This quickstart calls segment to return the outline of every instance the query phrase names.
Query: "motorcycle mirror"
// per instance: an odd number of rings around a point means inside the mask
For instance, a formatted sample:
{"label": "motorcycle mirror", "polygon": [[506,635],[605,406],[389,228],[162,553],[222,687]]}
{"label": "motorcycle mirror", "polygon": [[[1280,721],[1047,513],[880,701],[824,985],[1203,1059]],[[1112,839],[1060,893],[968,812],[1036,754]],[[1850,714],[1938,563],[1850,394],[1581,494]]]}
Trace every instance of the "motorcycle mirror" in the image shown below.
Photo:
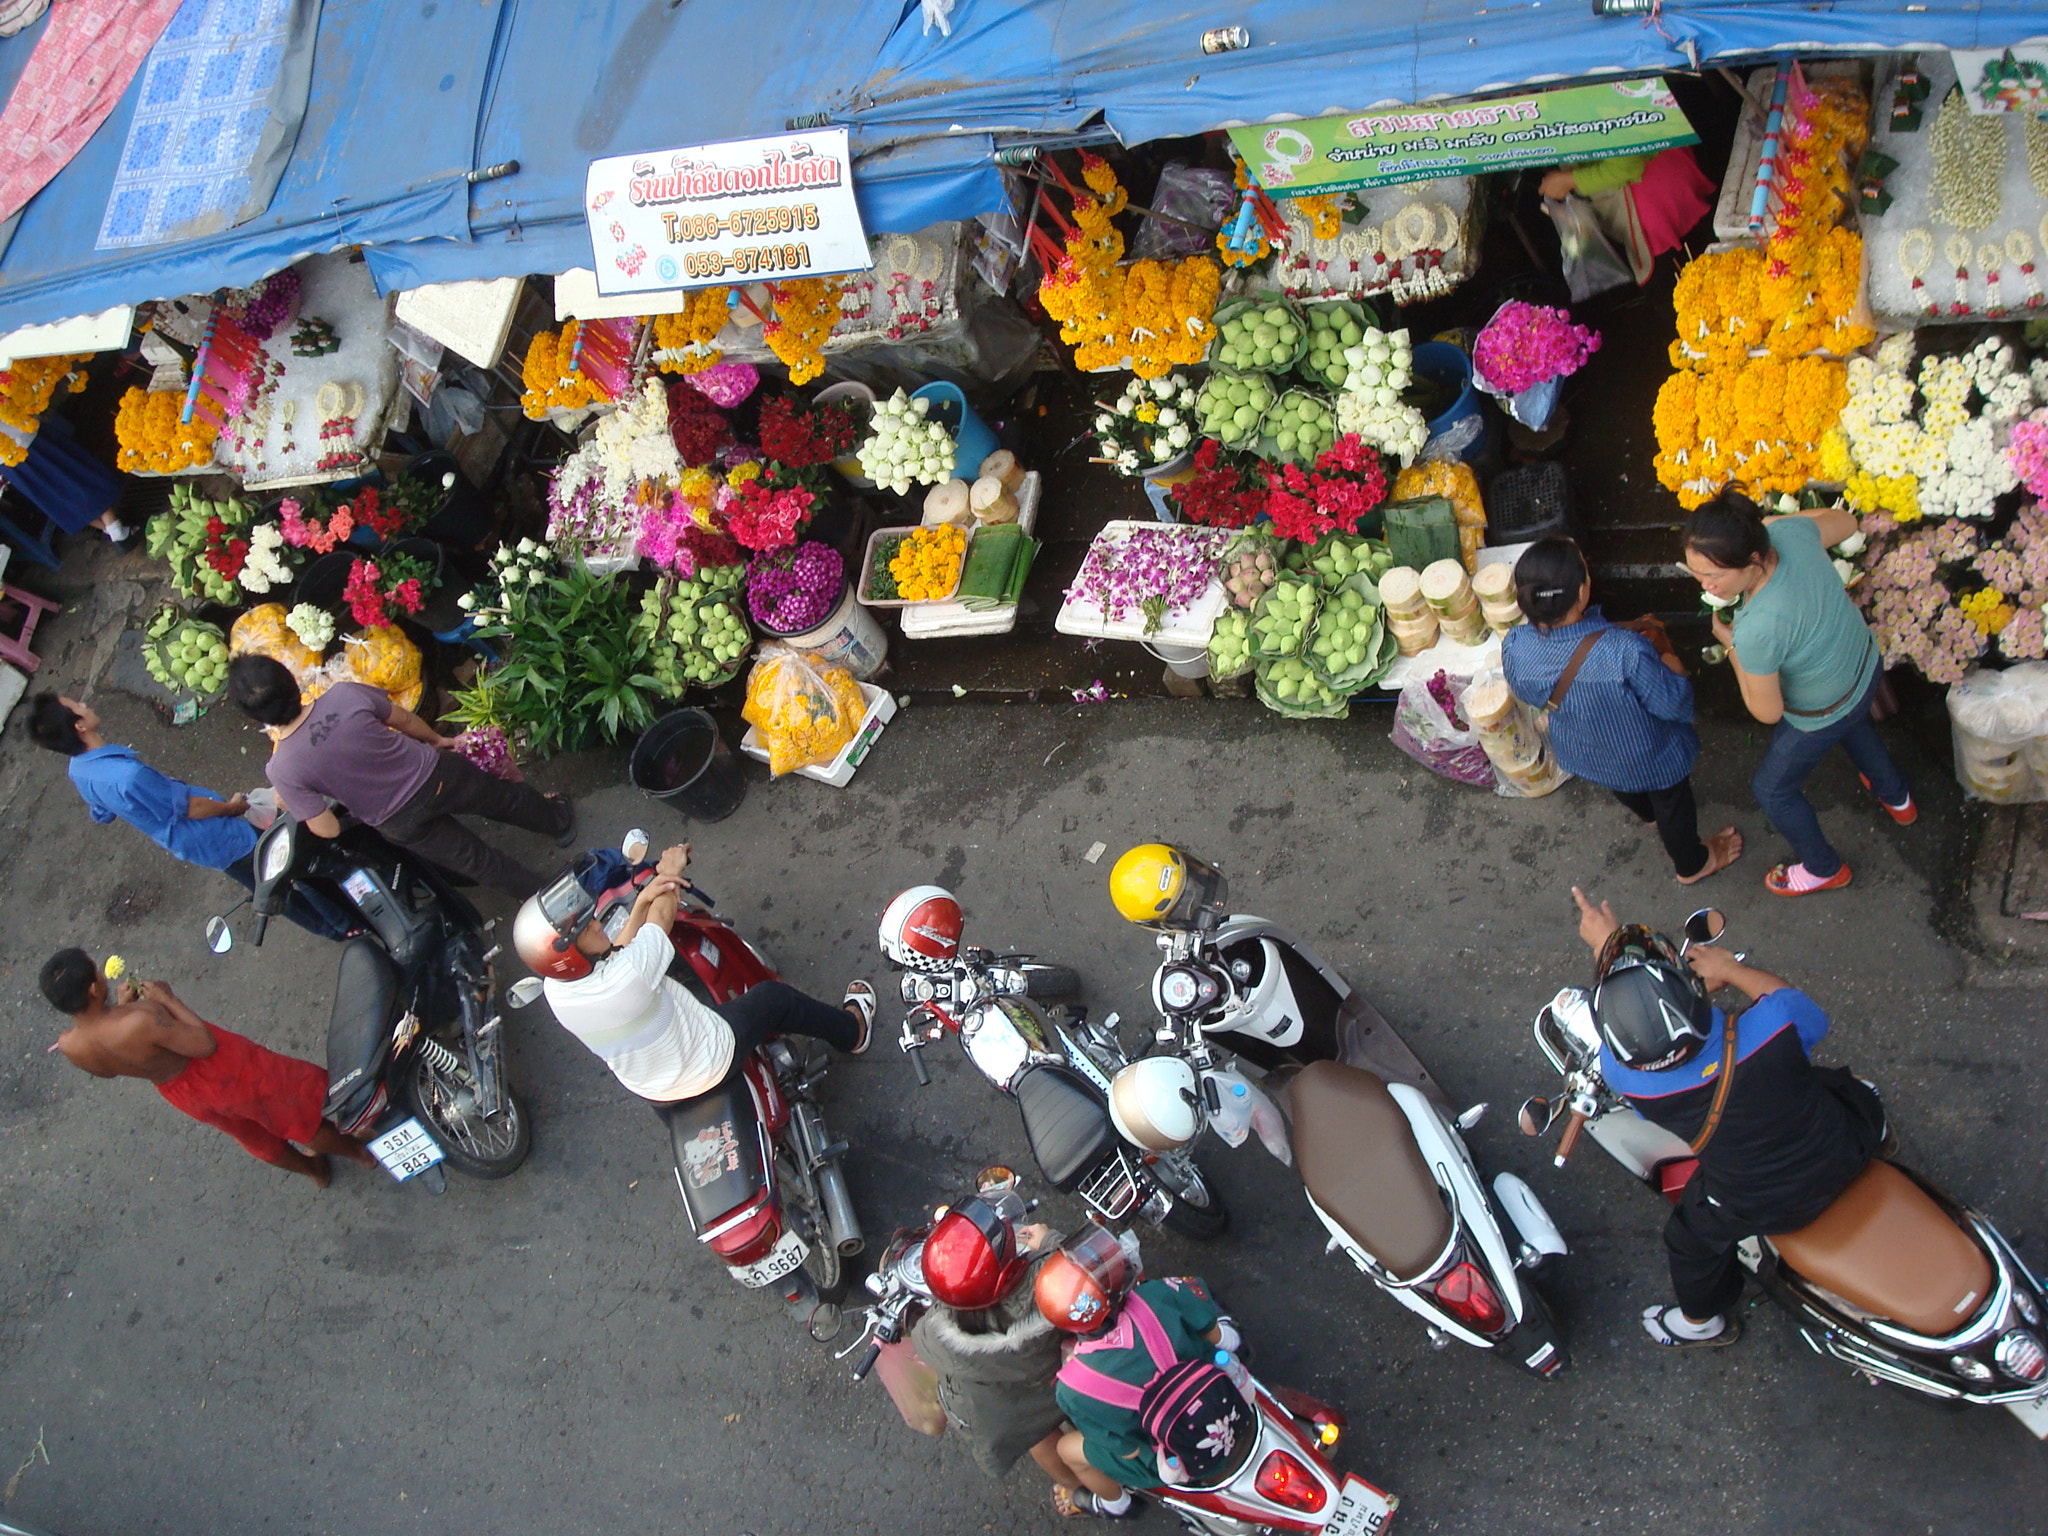
{"label": "motorcycle mirror", "polygon": [[1470,1107],[1457,1117],[1455,1123],[1460,1131],[1470,1130],[1480,1121],[1490,1105],[1483,1101]]}
{"label": "motorcycle mirror", "polygon": [[1683,930],[1686,938],[1693,943],[1712,943],[1718,940],[1725,931],[1727,924],[1725,916],[1719,909],[1703,908],[1695,911],[1686,918]]}
{"label": "motorcycle mirror", "polygon": [[541,979],[529,976],[516,981],[507,989],[506,1000],[512,1008],[524,1008],[540,997],[544,989]]}
{"label": "motorcycle mirror", "polygon": [[233,937],[231,927],[225,917],[216,915],[208,919],[205,930],[207,945],[215,954],[226,954],[233,946]]}
{"label": "motorcycle mirror", "polygon": [[1518,1126],[1524,1135],[1538,1138],[1547,1131],[1563,1108],[1562,1103],[1554,1103],[1541,1096],[1532,1096],[1523,1102],[1518,1111]]}

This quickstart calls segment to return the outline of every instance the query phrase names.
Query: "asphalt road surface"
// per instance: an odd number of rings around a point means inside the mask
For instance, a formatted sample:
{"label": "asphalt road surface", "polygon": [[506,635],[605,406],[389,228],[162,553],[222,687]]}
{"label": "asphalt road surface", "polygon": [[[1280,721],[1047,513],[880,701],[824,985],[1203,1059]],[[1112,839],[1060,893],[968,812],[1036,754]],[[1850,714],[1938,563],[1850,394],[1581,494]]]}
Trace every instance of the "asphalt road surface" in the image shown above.
{"label": "asphalt road surface", "polygon": [[[40,961],[75,941],[168,980],[207,1017],[319,1060],[336,953],[285,924],[217,959],[200,942],[203,919],[237,894],[222,877],[176,865],[128,829],[92,827],[53,759],[13,731],[0,749],[0,1000],[8,1026],[0,1066],[0,1468],[7,1515],[70,1536],[213,1533],[961,1533],[1046,1531],[1053,1523],[1044,1481],[1028,1463],[993,1485],[954,1446],[922,1439],[761,1295],[741,1292],[687,1236],[657,1123],[537,1006],[512,1024],[515,1076],[537,1120],[531,1161],[495,1185],[452,1177],[442,1198],[348,1165],[323,1194],[170,1110],[143,1083],[91,1081],[44,1052],[62,1025],[34,989]],[[1556,986],[1586,978],[1566,888],[1583,883],[1630,915],[1674,925],[1688,908],[1651,831],[1581,783],[1540,802],[1509,801],[1430,777],[1389,746],[1384,709],[1342,723],[1288,724],[1249,704],[912,707],[847,789],[755,780],[739,814],[694,836],[700,879],[795,982],[825,996],[878,966],[874,922],[894,891],[935,879],[961,894],[974,938],[1078,966],[1092,1006],[1140,1016],[1154,951],[1107,903],[1108,865],[1127,843],[1163,835],[1225,864],[1238,906],[1285,921],[1366,989],[1458,1100],[1493,1106],[1469,1139],[1483,1168],[1528,1176],[1573,1246],[1545,1285],[1571,1339],[1573,1370],[1545,1385],[1457,1345],[1443,1350],[1324,1246],[1296,1182],[1256,1145],[1204,1152],[1234,1223],[1213,1246],[1147,1233],[1154,1271],[1200,1271],[1240,1318],[1260,1373],[1328,1397],[1353,1419],[1338,1459],[1402,1497],[1397,1530],[1475,1533],[1616,1531],[2009,1532],[2048,1530],[2048,1450],[2002,1411],[1946,1412],[1868,1385],[1807,1350],[1782,1314],[1752,1307],[1744,1342],[1727,1352],[1660,1356],[1634,1318],[1664,1293],[1657,1203],[1591,1146],[1563,1173],[1513,1128],[1513,1105],[1552,1084],[1527,1027]],[[1760,876],[1782,853],[1746,794],[1758,733],[1711,725],[1699,780],[1705,825],[1741,824],[1751,852],[1702,891],[1729,910],[1734,941],[1820,998],[1836,1022],[1822,1053],[1881,1081],[1914,1164],[1991,1213],[2037,1267],[2048,1265],[2039,984],[1974,985],[1936,922],[1964,849],[1944,740],[1898,734],[1927,811],[1910,831],[1884,820],[1838,757],[1816,777],[1815,796],[1857,874],[1848,891],[1797,904],[1766,896]],[[1015,1113],[948,1044],[932,1050],[927,1090],[889,1048],[835,1069],[821,1091],[873,1249],[992,1160],[1031,1166]],[[137,704],[107,696],[108,735],[224,791],[260,780],[261,740],[224,714],[173,733]],[[663,842],[689,829],[623,785],[622,758],[606,753],[545,766],[542,784],[574,790],[592,842],[642,822]]]}

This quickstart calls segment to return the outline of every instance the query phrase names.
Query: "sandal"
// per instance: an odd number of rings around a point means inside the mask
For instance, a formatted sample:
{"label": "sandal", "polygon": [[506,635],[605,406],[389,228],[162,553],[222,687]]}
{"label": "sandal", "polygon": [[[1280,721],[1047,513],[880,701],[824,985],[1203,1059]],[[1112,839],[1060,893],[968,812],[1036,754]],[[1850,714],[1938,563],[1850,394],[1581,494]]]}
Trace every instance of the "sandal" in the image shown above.
{"label": "sandal", "polygon": [[1903,805],[1893,806],[1878,797],[1867,774],[1858,773],[1859,781],[1864,789],[1876,798],[1896,824],[1903,826],[1913,825],[1918,819],[1918,809],[1909,792]]}
{"label": "sandal", "polygon": [[1742,836],[1735,827],[1731,826],[1705,840],[1709,855],[1708,863],[1692,876],[1675,877],[1681,885],[1695,884],[1727,868],[1740,858],[1744,848]]}
{"label": "sandal", "polygon": [[1803,864],[1777,865],[1768,872],[1764,884],[1771,893],[1781,896],[1802,896],[1845,887],[1851,882],[1852,874],[1849,866],[1844,863],[1833,876],[1822,879],[1812,876]]}
{"label": "sandal", "polygon": [[1642,1324],[1654,1343],[1663,1348],[1680,1349],[1700,1349],[1725,1347],[1738,1341],[1742,1334],[1741,1316],[1731,1313],[1723,1315],[1723,1326],[1720,1332],[1706,1338],[1687,1338],[1674,1332],[1668,1320],[1672,1314],[1683,1315],[1681,1309],[1675,1306],[1658,1305],[1647,1308],[1641,1315]]}
{"label": "sandal", "polygon": [[861,979],[848,983],[842,1001],[842,1006],[853,1009],[860,1015],[861,1027],[857,1041],[848,1054],[858,1056],[866,1053],[872,1041],[873,1024],[877,1009],[877,997],[873,987],[867,980]]}
{"label": "sandal", "polygon": [[1072,1489],[1056,1484],[1053,1493],[1053,1501],[1056,1512],[1064,1518],[1098,1518],[1116,1520],[1135,1518],[1140,1511],[1136,1499],[1132,1500],[1128,1508],[1120,1513],[1110,1514],[1101,1508],[1100,1500],[1089,1489],[1076,1487]]}

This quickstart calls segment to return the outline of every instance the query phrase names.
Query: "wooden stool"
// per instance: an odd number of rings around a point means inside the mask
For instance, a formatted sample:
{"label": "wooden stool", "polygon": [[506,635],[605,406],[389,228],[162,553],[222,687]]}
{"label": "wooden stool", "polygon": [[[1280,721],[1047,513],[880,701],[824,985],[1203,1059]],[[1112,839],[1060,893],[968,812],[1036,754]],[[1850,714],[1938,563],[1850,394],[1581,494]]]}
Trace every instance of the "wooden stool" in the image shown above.
{"label": "wooden stool", "polygon": [[60,604],[34,595],[10,584],[0,584],[0,600],[20,605],[24,613],[19,633],[11,636],[0,632],[0,659],[10,663],[25,674],[33,675],[39,669],[39,661],[30,648],[32,637],[42,615],[58,609]]}

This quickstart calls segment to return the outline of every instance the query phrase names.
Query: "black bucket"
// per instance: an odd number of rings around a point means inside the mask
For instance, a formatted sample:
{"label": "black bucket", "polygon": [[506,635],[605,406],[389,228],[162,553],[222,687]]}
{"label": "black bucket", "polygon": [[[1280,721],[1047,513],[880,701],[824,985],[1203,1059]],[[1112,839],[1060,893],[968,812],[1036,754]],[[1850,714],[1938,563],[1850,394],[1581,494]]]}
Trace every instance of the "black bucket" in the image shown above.
{"label": "black bucket", "polygon": [[312,560],[299,574],[293,596],[293,602],[338,612],[344,608],[344,592],[349,574],[355,561],[360,556],[358,551],[339,548]]}
{"label": "black bucket", "polygon": [[738,758],[721,738],[715,720],[703,709],[689,708],[666,714],[643,732],[631,753],[630,776],[636,787],[697,821],[714,822],[730,816],[744,800],[745,782]]}

